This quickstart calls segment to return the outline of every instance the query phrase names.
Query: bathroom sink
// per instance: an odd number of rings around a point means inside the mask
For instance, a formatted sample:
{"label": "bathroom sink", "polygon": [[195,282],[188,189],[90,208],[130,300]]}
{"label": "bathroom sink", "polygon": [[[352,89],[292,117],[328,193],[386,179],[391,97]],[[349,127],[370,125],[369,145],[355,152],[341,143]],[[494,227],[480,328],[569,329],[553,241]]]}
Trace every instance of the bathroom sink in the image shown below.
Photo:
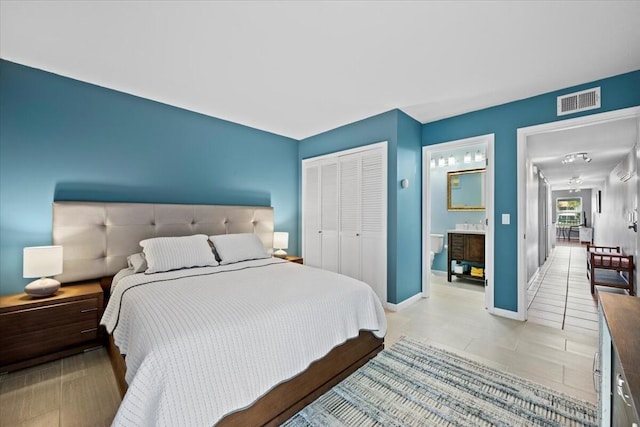
{"label": "bathroom sink", "polygon": [[485,229],[485,225],[480,223],[476,224],[475,223],[469,224],[470,223],[466,223],[462,224],[456,224],[456,230],[473,231],[484,231]]}

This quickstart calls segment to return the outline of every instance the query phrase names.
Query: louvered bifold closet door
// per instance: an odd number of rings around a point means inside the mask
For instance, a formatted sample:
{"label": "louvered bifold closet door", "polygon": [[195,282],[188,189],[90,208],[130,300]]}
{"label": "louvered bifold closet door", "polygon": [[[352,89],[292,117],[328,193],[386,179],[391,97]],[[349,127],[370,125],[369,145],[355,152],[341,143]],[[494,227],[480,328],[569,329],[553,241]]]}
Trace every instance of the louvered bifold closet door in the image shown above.
{"label": "louvered bifold closet door", "polygon": [[320,182],[321,194],[321,246],[322,268],[328,270],[335,272],[339,272],[339,249],[338,226],[339,211],[338,186],[338,160],[334,159],[327,163],[323,163],[321,167],[321,178]]}
{"label": "louvered bifold closet door", "polygon": [[303,172],[303,194],[304,198],[303,203],[303,207],[304,259],[305,264],[310,266],[322,268],[321,231],[320,188],[320,166],[317,164],[306,165]]}
{"label": "louvered bifold closet door", "polygon": [[381,149],[362,152],[360,171],[360,196],[361,214],[360,218],[361,274],[361,280],[370,285],[382,301],[386,301],[386,288],[387,284],[386,265],[386,204],[387,194],[385,157]]}
{"label": "louvered bifold closet door", "polygon": [[303,161],[303,182],[302,186],[303,208],[303,253],[306,265],[341,273],[363,281],[370,285],[382,301],[386,303],[387,263],[386,255],[387,187],[387,143],[379,143],[374,147],[337,153],[317,159]]}
{"label": "louvered bifold closet door", "polygon": [[340,156],[340,272],[346,275],[357,279],[361,279],[360,214],[360,172],[361,158],[360,154]]}

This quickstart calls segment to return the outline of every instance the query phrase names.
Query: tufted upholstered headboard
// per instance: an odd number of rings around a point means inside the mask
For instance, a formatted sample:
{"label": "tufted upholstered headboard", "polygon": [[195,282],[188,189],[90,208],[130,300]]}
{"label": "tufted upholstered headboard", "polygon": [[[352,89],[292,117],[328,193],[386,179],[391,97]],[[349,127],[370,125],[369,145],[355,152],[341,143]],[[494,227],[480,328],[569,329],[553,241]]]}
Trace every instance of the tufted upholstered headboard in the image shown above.
{"label": "tufted upholstered headboard", "polygon": [[272,251],[274,223],[272,207],[210,205],[160,204],[138,203],[106,203],[98,202],[66,201],[53,203],[53,245],[63,245],[63,273],[55,277],[62,283],[101,278],[113,275],[123,268],[127,267],[127,256],[142,250],[139,245],[140,241],[147,238],[203,234],[209,235],[239,233],[254,233],[259,236],[268,252]]}

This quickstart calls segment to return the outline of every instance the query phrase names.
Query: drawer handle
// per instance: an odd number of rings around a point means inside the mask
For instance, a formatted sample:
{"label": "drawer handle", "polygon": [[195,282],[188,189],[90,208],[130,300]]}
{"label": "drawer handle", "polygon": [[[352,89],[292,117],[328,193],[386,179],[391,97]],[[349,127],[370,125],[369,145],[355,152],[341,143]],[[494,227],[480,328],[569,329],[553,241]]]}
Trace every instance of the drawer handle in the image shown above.
{"label": "drawer handle", "polygon": [[600,366],[600,356],[599,352],[596,352],[594,356],[593,367],[592,371],[593,373],[593,377],[594,389],[596,393],[600,393],[600,386],[601,372],[599,368]]}
{"label": "drawer handle", "polygon": [[96,307],[94,308],[87,309],[83,309],[82,308],[81,313],[86,313],[96,311],[99,309]]}
{"label": "drawer handle", "polygon": [[90,329],[86,329],[81,331],[81,334],[93,332],[97,331],[97,328],[92,328]]}
{"label": "drawer handle", "polygon": [[630,396],[624,393],[622,387],[625,383],[624,379],[623,379],[621,374],[617,374],[617,392],[620,397],[627,407],[632,405],[626,400],[630,398]]}

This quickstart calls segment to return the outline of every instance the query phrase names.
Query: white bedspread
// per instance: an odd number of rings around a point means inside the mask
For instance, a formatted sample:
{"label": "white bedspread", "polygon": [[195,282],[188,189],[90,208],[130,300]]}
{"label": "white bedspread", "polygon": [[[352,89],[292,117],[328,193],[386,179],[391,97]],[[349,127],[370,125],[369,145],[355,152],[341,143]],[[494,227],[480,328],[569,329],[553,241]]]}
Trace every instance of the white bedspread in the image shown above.
{"label": "white bedspread", "polygon": [[262,259],[225,266],[198,268],[150,275],[136,274],[123,278],[115,287],[101,322],[114,337],[116,345],[126,357],[128,389],[113,424],[117,426],[211,426],[228,413],[248,406],[276,385],[304,371],[312,362],[325,356],[332,348],[358,335],[360,330],[370,330],[380,337],[386,333],[386,318],[378,298],[368,285],[345,276],[277,259]]}

